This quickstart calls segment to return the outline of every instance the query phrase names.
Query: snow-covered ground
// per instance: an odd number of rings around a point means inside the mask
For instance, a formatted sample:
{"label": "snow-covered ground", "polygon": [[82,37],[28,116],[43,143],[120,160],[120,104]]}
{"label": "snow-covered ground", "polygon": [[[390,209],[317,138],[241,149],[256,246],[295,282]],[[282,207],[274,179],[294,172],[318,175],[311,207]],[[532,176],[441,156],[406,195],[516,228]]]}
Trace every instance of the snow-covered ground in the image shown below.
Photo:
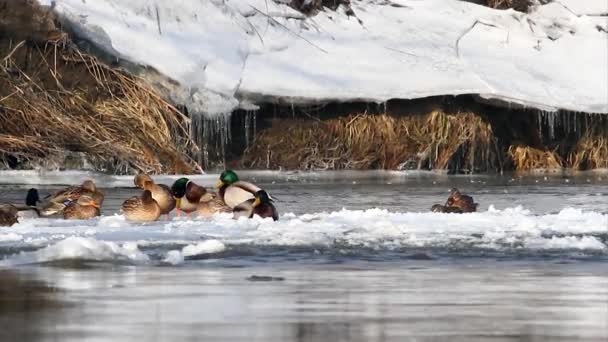
{"label": "snow-covered ground", "polygon": [[78,34],[89,39],[105,50],[128,61],[150,66],[182,86],[170,93],[176,100],[189,105],[192,110],[210,115],[230,112],[236,108],[255,108],[254,104],[266,101],[289,103],[366,100],[380,103],[394,98],[407,99],[438,95],[474,94],[551,111],[558,109],[608,114],[608,18],[596,15],[608,12],[608,3],[603,0],[560,0],[538,7],[530,14],[494,10],[470,3],[453,0],[363,0],[351,2],[356,16],[348,16],[342,8],[307,17],[285,5],[269,0],[212,0],[206,1],[94,0],[38,0],[44,5],[55,3],[54,8]]}

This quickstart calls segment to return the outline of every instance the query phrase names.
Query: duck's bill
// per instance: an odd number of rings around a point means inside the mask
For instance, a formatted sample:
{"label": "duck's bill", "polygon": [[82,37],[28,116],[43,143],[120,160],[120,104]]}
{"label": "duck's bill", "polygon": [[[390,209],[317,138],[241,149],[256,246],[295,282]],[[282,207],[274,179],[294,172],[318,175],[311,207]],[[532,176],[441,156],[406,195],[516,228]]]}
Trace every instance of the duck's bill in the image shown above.
{"label": "duck's bill", "polygon": [[221,188],[224,184],[224,182],[220,180],[220,181],[217,182],[214,187],[217,189]]}

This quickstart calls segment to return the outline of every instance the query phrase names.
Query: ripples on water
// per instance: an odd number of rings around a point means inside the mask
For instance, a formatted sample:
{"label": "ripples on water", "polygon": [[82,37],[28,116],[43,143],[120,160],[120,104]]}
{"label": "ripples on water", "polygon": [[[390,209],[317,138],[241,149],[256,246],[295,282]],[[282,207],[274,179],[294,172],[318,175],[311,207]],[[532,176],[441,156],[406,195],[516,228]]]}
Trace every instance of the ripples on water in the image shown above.
{"label": "ripples on water", "polygon": [[[0,321],[6,327],[2,340],[112,340],[116,341],[192,339],[266,341],[376,341],[577,340],[600,341],[608,339],[608,278],[605,263],[608,259],[608,175],[592,173],[574,177],[527,177],[499,176],[452,177],[420,173],[261,173],[244,173],[272,192],[282,216],[280,221],[254,220],[233,221],[228,215],[207,219],[175,219],[144,225],[131,224],[115,214],[124,199],[136,193],[129,177],[97,177],[107,196],[102,219],[76,222],[48,219],[24,220],[17,226],[0,230],[0,250],[5,268],[10,269],[13,290],[41,296],[52,305],[40,307],[23,302],[23,311],[2,310],[16,292],[0,292]],[[67,180],[75,183],[83,174],[55,173],[38,179],[28,174],[5,174],[0,201],[20,201],[30,182],[45,191],[54,191]],[[452,185],[472,194],[481,205],[479,213],[462,215],[434,214],[426,212],[433,203],[442,203]],[[197,182],[211,187],[218,175],[196,177]],[[161,181],[171,184],[172,177],[161,177]]]}

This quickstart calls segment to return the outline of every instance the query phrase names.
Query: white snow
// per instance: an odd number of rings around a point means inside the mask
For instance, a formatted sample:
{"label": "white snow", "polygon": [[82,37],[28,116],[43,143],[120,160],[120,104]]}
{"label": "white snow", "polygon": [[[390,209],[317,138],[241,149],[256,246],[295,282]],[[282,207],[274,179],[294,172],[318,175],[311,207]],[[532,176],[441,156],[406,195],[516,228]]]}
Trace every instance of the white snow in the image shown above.
{"label": "white snow", "polygon": [[179,264],[183,262],[185,257],[189,257],[207,254],[213,254],[222,252],[226,250],[226,246],[221,242],[217,240],[207,240],[194,244],[190,244],[184,247],[183,247],[181,251],[177,250],[172,250],[168,252],[166,257],[163,261],[175,265]]}
{"label": "white snow", "polygon": [[160,246],[185,245],[181,250],[169,249],[163,260],[168,263],[178,264],[188,257],[205,254],[215,254],[237,245],[280,246],[343,246],[385,249],[416,247],[444,247],[454,245],[500,250],[514,248],[523,248],[531,250],[555,249],[560,250],[590,250],[606,253],[608,246],[598,238],[608,228],[608,215],[571,208],[562,209],[558,214],[536,215],[521,207],[498,210],[492,206],[488,211],[470,214],[400,213],[380,209],[346,210],[298,215],[287,213],[277,222],[261,218],[233,220],[230,214],[220,214],[208,219],[176,219],[143,225],[131,224],[118,215],[83,221],[67,221],[56,219],[29,219],[1,231],[0,246],[47,246],[35,252],[24,252],[7,258],[2,263],[8,265],[77,258],[91,260],[124,260],[132,262],[148,262],[148,256],[139,249],[146,246]]}
{"label": "white snow", "polygon": [[[500,11],[461,1],[432,0],[352,1],[356,17],[346,15],[343,8],[336,12],[326,11],[308,19],[286,5],[264,0],[189,1],[111,0],[56,0],[55,10],[81,35],[95,42],[106,51],[132,62],[150,66],[182,86],[170,94],[178,101],[188,104],[192,110],[210,115],[230,112],[241,104],[248,107],[262,101],[278,101],[290,103],[366,100],[380,103],[395,98],[407,99],[438,95],[479,94],[485,98],[494,98],[546,110],[565,109],[575,111],[608,113],[608,35],[597,27],[608,27],[605,18],[583,15],[607,13],[605,0],[563,0],[538,7],[529,15],[511,11]],[[38,0],[43,4],[50,4],[50,0]]]}

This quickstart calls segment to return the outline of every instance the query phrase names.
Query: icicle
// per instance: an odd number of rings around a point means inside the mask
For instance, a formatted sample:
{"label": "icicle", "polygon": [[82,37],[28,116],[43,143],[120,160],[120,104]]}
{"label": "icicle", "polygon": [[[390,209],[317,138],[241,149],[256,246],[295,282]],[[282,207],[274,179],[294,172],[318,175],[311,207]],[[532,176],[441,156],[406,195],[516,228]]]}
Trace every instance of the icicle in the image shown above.
{"label": "icicle", "polygon": [[192,138],[199,148],[200,152],[197,159],[198,164],[202,164],[205,169],[209,168],[212,161],[220,161],[225,163],[225,154],[226,146],[231,142],[230,114],[219,115],[212,118],[208,118],[200,114],[193,114],[191,118],[192,122],[191,127],[191,134]]}
{"label": "icicle", "polygon": [[250,137],[250,125],[251,115],[251,111],[247,111],[245,115],[244,121],[245,141],[246,149],[250,148],[249,147]]}

